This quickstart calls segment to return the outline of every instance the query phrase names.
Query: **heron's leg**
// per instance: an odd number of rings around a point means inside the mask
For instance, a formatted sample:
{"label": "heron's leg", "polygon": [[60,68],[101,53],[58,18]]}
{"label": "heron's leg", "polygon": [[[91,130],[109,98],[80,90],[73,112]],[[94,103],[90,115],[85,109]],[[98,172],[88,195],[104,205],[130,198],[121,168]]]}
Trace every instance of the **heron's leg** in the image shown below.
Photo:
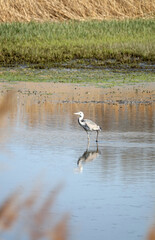
{"label": "heron's leg", "polygon": [[88,131],[87,132],[88,143],[90,140],[90,139]]}
{"label": "heron's leg", "polygon": [[87,150],[86,151],[90,150],[89,149],[90,141],[88,139],[87,146]]}
{"label": "heron's leg", "polygon": [[97,154],[99,149],[98,148],[98,142],[96,142],[96,150]]}
{"label": "heron's leg", "polygon": [[96,138],[96,142],[98,142],[98,139],[99,131],[95,131],[97,132]]}

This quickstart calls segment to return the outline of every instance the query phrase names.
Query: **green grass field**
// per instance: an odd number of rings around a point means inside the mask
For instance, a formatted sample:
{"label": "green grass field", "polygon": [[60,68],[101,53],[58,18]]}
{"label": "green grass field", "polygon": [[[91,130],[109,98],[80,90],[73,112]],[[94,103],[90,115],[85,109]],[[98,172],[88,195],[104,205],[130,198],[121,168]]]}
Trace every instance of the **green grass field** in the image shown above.
{"label": "green grass field", "polygon": [[137,63],[142,62],[151,62],[155,61],[155,20],[144,20],[129,20],[119,21],[115,20],[107,21],[88,21],[84,22],[76,21],[61,22],[57,23],[56,22],[38,23],[33,22],[27,23],[0,23],[0,65],[5,66],[11,64],[34,64],[43,68],[50,66],[58,66],[64,63],[69,63],[70,67],[74,66],[75,61],[81,65],[92,63],[95,65],[106,66],[114,66],[121,63],[122,64],[126,63],[132,66],[136,66]]}

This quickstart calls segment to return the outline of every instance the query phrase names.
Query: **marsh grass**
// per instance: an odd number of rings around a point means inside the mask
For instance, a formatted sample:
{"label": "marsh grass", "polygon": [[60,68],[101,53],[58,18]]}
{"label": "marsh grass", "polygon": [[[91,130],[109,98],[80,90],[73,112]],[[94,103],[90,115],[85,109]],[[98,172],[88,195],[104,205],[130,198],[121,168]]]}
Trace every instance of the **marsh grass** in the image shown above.
{"label": "marsh grass", "polygon": [[62,62],[68,64],[69,60],[71,67],[75,65],[73,60],[79,60],[81,65],[86,62],[88,64],[93,62],[94,65],[98,65],[98,61],[100,66],[113,66],[117,64],[122,64],[127,63],[136,65],[137,63],[145,61],[152,62],[155,60],[155,40],[154,36],[155,30],[154,20],[144,20],[129,20],[119,21],[115,20],[107,21],[88,21],[86,22],[72,21],[56,23],[38,23],[34,22],[26,23],[6,23],[0,24],[0,64],[4,66],[11,64],[34,64],[42,67],[43,68],[50,66],[59,66]]}
{"label": "marsh grass", "polygon": [[67,0],[35,0],[31,1],[25,0],[0,0],[0,21],[6,22],[19,21],[50,21],[48,20],[60,21],[72,19],[80,20],[93,19],[107,19],[116,18],[120,19],[141,17],[145,18],[154,16],[155,12],[155,5],[154,0],[119,0],[82,0],[84,1],[79,0],[75,0],[71,1]]}

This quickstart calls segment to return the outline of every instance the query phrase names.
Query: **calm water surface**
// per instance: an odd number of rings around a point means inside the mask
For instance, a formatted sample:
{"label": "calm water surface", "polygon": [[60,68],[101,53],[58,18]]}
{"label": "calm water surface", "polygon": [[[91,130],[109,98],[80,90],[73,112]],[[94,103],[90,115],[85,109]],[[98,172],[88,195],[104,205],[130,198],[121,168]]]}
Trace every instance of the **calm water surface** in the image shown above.
{"label": "calm water surface", "polygon": [[[24,191],[33,191],[34,186],[38,180],[42,185],[41,200],[45,199],[48,192],[60,183],[64,183],[64,186],[57,198],[54,207],[51,211],[60,215],[67,212],[70,214],[69,229],[70,234],[69,239],[74,240],[106,239],[113,240],[117,239],[124,240],[134,240],[145,239],[149,228],[155,219],[155,125],[155,107],[152,105],[125,105],[87,104],[55,104],[47,103],[41,104],[25,103],[24,105],[18,104],[16,111],[9,115],[8,119],[9,137],[1,140],[0,147],[1,145],[0,159],[1,203],[13,192],[17,189],[21,189]],[[77,124],[77,116],[72,113],[82,110],[85,114],[85,117],[97,122],[102,127],[102,131],[99,136],[99,142],[96,146],[95,138],[95,134],[91,134],[90,146],[87,146],[87,137],[85,131]],[[13,239],[12,233],[2,236],[8,240]],[[5,135],[3,130],[1,137]]]}

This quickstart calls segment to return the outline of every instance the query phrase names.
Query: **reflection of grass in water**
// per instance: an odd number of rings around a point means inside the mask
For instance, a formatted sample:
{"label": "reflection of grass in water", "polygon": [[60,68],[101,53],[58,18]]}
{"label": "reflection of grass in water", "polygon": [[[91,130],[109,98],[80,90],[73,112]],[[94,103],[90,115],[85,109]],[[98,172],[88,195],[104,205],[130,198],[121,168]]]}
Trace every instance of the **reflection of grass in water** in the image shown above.
{"label": "reflection of grass in water", "polygon": [[1,101],[0,106],[0,120],[2,120],[2,116],[3,117],[14,108],[14,104],[15,105],[13,101],[14,99],[14,93],[13,91],[9,91],[3,98]]}
{"label": "reflection of grass in water", "polygon": [[8,116],[14,113],[16,106],[16,100],[15,96],[16,96],[14,92],[7,89],[8,90],[7,94],[0,98],[0,143],[2,142],[4,143],[5,141],[9,136],[11,132],[12,128],[11,129],[9,128],[8,130],[8,126],[9,118]]}
{"label": "reflection of grass in water", "polygon": [[100,84],[104,87],[126,84],[138,83],[147,82],[151,82],[155,81],[155,76],[153,72],[139,71],[135,72],[135,71],[131,72],[133,71],[128,72],[127,70],[119,70],[111,71],[104,69],[105,70],[97,69],[68,69],[64,68],[42,69],[20,68],[15,68],[14,70],[2,68],[0,72],[0,80],[5,80],[14,82],[15,81],[23,81],[42,82],[46,82],[50,81],[54,82],[75,83],[85,83]]}

